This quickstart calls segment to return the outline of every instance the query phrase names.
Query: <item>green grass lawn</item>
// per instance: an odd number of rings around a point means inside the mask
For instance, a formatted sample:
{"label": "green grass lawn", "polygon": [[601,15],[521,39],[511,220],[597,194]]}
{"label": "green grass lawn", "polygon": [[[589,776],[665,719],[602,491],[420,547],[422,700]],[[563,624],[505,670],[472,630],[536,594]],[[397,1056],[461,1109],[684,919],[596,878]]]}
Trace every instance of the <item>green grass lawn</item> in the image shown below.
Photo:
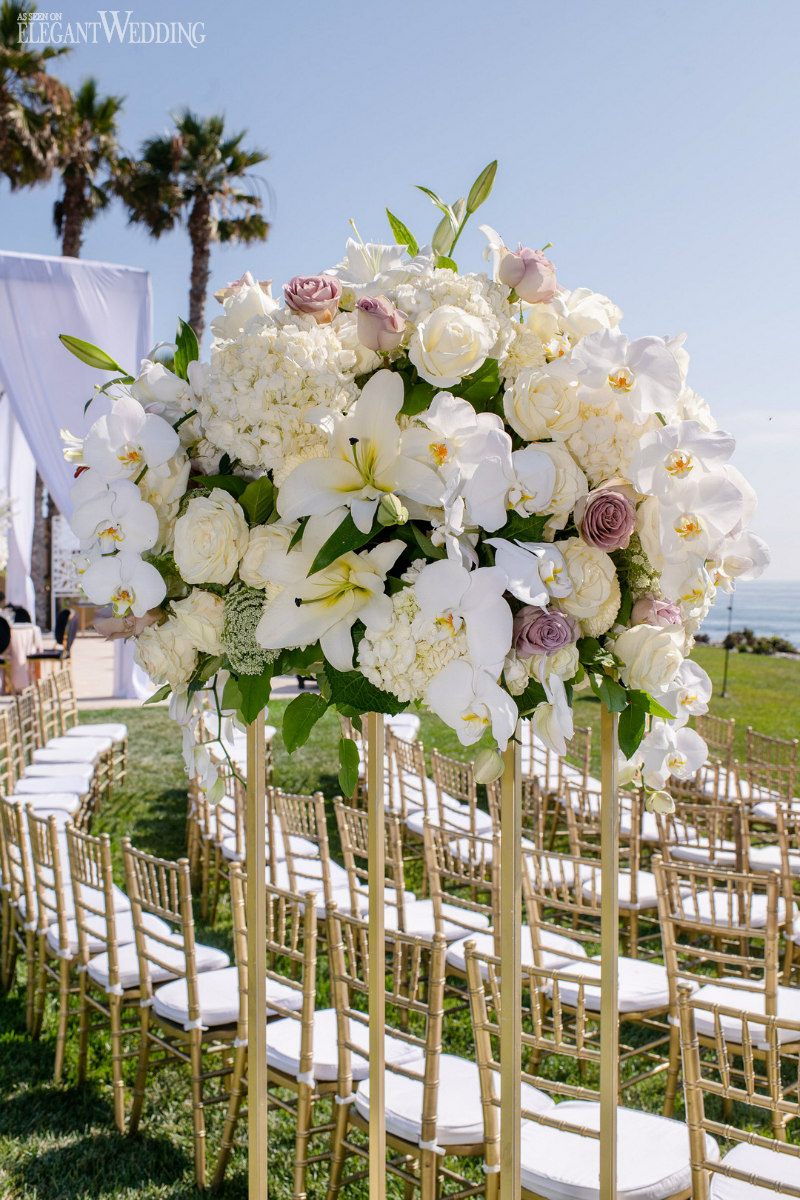
{"label": "green grass lawn", "polygon": [[[195,1196],[191,1142],[191,1115],[187,1078],[177,1067],[153,1076],[140,1133],[134,1139],[119,1135],[114,1129],[107,1039],[102,1034],[92,1035],[89,1083],[79,1087],[75,1081],[76,1037],[71,1031],[64,1082],[56,1087],[51,1081],[55,1034],[52,1005],[48,1010],[42,1040],[35,1044],[26,1035],[20,987],[0,1002],[0,1197],[4,1200],[183,1200]],[[116,842],[125,834],[141,849],[177,859],[185,850],[186,783],[178,733],[163,709],[124,710],[82,714],[82,719],[124,720],[130,728],[130,768],[126,789],[100,811],[94,830],[108,832]],[[800,662],[731,654],[727,698],[720,697],[723,651],[700,646],[694,656],[709,671],[716,689],[711,712],[737,718],[737,752],[743,752],[745,726],[785,737],[800,736]],[[328,798],[337,793],[336,718],[329,715],[317,726],[308,745],[291,759],[276,745],[276,783],[288,790],[304,792],[320,788]],[[270,1125],[271,1200],[289,1197],[294,1133],[287,1119],[273,1112]],[[463,757],[453,734],[434,718],[424,716],[422,732],[426,747]],[[223,1197],[239,1200],[247,1195],[245,1150],[239,1149],[232,1160]],[[591,697],[576,702],[576,723],[594,727],[594,771],[599,769],[599,704]],[[223,901],[216,929],[198,928],[198,938],[231,949],[228,905]],[[458,1053],[470,1053],[469,1019],[462,1015],[451,1020],[446,1045]],[[663,1095],[662,1082],[650,1082],[625,1101],[658,1112]],[[326,1171],[323,1166],[311,1173],[309,1196],[323,1197]],[[212,1154],[218,1142],[219,1120],[213,1113],[209,1122],[209,1144]],[[269,719],[279,727],[285,701],[273,705]],[[347,1195],[358,1200],[368,1195],[366,1185],[357,1185]]]}

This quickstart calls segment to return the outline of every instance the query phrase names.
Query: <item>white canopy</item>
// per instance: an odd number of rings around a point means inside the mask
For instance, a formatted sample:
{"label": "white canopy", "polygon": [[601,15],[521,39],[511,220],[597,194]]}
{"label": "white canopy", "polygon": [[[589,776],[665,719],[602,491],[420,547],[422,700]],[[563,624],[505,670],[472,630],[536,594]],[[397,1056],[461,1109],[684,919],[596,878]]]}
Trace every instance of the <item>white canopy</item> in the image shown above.
{"label": "white canopy", "polygon": [[[7,492],[13,503],[6,590],[10,602],[24,605],[34,615],[35,605],[30,571],[34,513],[35,469],[64,516],[70,516],[69,492],[75,469],[63,457],[60,430],[66,428],[80,437],[109,403],[101,397],[84,416],[84,406],[104,377],[72,356],[57,339],[60,333],[70,334],[102,347],[126,370],[135,372],[152,343],[150,274],[140,269],[74,259],[0,251],[0,384],[6,395],[0,403],[0,488]],[[116,671],[115,693],[129,694],[130,670]]]}

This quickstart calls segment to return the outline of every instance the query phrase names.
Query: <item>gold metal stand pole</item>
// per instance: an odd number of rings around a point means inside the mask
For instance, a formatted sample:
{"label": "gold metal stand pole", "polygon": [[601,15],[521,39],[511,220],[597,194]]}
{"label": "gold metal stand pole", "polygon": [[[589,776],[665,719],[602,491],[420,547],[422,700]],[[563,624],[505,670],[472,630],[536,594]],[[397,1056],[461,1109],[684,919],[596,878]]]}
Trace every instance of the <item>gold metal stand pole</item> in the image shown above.
{"label": "gold metal stand pole", "polygon": [[617,1200],[617,1122],[619,1051],[618,994],[619,919],[618,888],[619,858],[619,810],[617,777],[618,718],[603,705],[601,711],[601,954],[600,1170],[600,1200]]}
{"label": "gold metal stand pole", "polygon": [[385,814],[384,719],[381,713],[368,713],[367,718],[367,788],[369,821],[368,840],[369,892],[369,1066],[370,1098],[369,1121],[369,1200],[385,1200],[386,1194],[385,1061]]}
{"label": "gold metal stand pole", "polygon": [[266,870],[265,809],[265,718],[263,710],[247,728],[247,801],[246,824],[248,985],[248,1146],[249,1200],[268,1200],[268,1151],[266,985],[266,897],[265,890]]}
{"label": "gold metal stand pole", "polygon": [[502,1200],[518,1200],[521,1188],[520,1146],[521,1124],[521,904],[521,766],[519,741],[510,742],[504,756],[504,770],[501,782],[501,854],[500,877],[501,933],[500,1097],[501,1101],[500,1150],[500,1180]]}

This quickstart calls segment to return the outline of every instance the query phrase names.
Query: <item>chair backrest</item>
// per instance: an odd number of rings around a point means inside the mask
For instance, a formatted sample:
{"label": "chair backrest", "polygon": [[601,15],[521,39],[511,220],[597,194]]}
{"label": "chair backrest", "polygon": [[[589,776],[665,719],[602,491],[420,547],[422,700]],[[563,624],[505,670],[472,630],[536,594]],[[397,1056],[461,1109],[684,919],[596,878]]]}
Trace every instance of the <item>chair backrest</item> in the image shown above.
{"label": "chair backrest", "polygon": [[[314,895],[302,896],[267,884],[265,890],[266,912],[266,972],[269,1015],[296,1020],[301,1026],[299,1072],[311,1073],[313,1066],[313,1028],[316,992],[317,934],[316,904]],[[230,875],[234,946],[240,995],[239,1038],[247,1037],[249,973],[247,915],[247,876],[237,865],[232,865]],[[302,998],[299,1004],[279,1000],[270,987],[270,980]]]}
{"label": "chair backrest", "polygon": [[65,732],[62,722],[61,707],[52,671],[47,671],[35,685],[40,718],[40,727],[42,739],[45,743],[52,738],[60,736]]}
{"label": "chair backrest", "polygon": [[393,811],[397,812],[401,821],[405,821],[409,814],[421,809],[427,813],[428,807],[428,783],[426,775],[425,754],[423,742],[418,741],[410,742],[399,737],[386,728],[386,745],[390,766],[392,788],[391,795],[391,804]]}
{"label": "chair backrest", "polygon": [[738,803],[675,799],[674,813],[657,815],[661,854],[665,860],[673,861],[706,863],[728,869],[743,871],[747,860],[743,841],[742,808]]}
{"label": "chair backrest", "polygon": [[[800,1198],[800,1146],[781,1140],[775,1140],[753,1130],[752,1125],[785,1121],[798,1116],[797,1084],[800,1023],[717,1005],[692,997],[688,989],[681,989],[679,997],[680,1026],[684,1089],[690,1143],[693,1200],[709,1200],[710,1185],[723,1189],[722,1177],[737,1181],[743,1195],[757,1190]],[[743,1143],[782,1155],[785,1173],[794,1180],[779,1183],[758,1173],[752,1160],[745,1162],[709,1154],[708,1136],[730,1143]],[[745,1105],[751,1109],[746,1129],[717,1118],[720,1101]],[[704,1052],[701,1060],[697,1028],[698,1018],[714,1032],[703,1039]],[[743,1060],[741,1068],[733,1069],[734,1056]],[[792,1076],[794,1083],[788,1090],[782,1080]],[[765,1059],[762,1069],[758,1070],[758,1057]],[[706,1112],[705,1097],[713,1097]]]}
{"label": "chair backrest", "polygon": [[322,894],[326,903],[331,898],[332,890],[330,875],[330,853],[325,812],[325,802],[321,791],[310,795],[286,793],[278,789],[272,789],[274,809],[281,832],[290,890],[297,895],[304,895],[310,891]]}
{"label": "chair backrest", "polygon": [[9,792],[13,791],[13,785],[22,775],[26,766],[19,720],[16,703],[4,707],[3,711],[8,732],[7,744],[9,748],[8,766],[9,784]]}
{"label": "chair backrest", "polygon": [[[521,822],[522,834],[538,845],[544,845],[546,833],[546,820],[548,809],[548,795],[543,791],[539,778],[534,776],[526,776],[521,779]],[[486,785],[488,805],[494,831],[501,832],[501,781],[497,780]]]}
{"label": "chair backrest", "polygon": [[45,817],[36,815],[29,804],[26,813],[32,867],[36,892],[38,916],[38,934],[45,934],[50,926],[55,926],[57,931],[59,956],[70,957],[67,924],[74,908],[68,893],[71,889],[68,865],[62,858],[55,814]]}
{"label": "chair backrest", "polygon": [[19,729],[19,735],[24,765],[28,765],[32,762],[33,751],[41,747],[41,732],[36,691],[35,686],[30,686],[23,689],[15,695],[15,700]]}
{"label": "chair backrest", "polygon": [[2,826],[3,852],[3,886],[8,888],[10,904],[23,915],[26,926],[31,929],[38,928],[35,888],[30,856],[30,849],[22,806],[0,795],[0,822]]}
{"label": "chair backrest", "polygon": [[791,800],[795,798],[797,790],[797,739],[783,739],[760,734],[749,727],[746,732],[747,744],[747,761],[738,764],[739,777],[747,786],[742,791],[742,797],[752,804],[760,801]]}
{"label": "chair backrest", "polygon": [[55,669],[52,673],[60,705],[62,726],[65,730],[74,727],[79,721],[76,696],[74,688],[71,665],[69,661],[65,661]]}
{"label": "chair backrest", "polygon": [[797,767],[798,739],[783,739],[758,733],[749,726],[746,731],[747,761],[751,763],[757,763],[787,767]]}
{"label": "chair backrest", "polygon": [[[584,858],[540,849],[522,847],[522,888],[535,963],[541,966],[548,936],[563,938],[564,934],[592,954],[600,940],[600,925],[602,906],[600,891],[600,865],[597,859]],[[569,944],[559,941],[559,956],[565,960],[572,956]],[[585,961],[585,955],[576,951],[574,955],[575,960]]]}
{"label": "chair backrest", "polygon": [[108,958],[108,991],[122,991],[119,982],[118,946],[116,932],[116,912],[114,900],[111,843],[108,835],[93,836],[74,827],[70,822],[66,824],[66,837],[78,940],[78,960],[83,967],[87,966],[91,953],[98,953],[96,946],[97,940],[105,941]]}
{"label": "chair backrest", "polygon": [[726,986],[764,989],[767,1014],[776,1014],[779,967],[779,930],[786,925],[786,909],[779,914],[780,881],[777,874],[760,876],[713,867],[663,861],[660,855],[654,857],[652,864],[655,873],[664,962],[668,973],[671,1005],[677,1013],[678,987],[709,984],[709,973],[725,976]]}
{"label": "chair backrest", "polygon": [[2,706],[0,710],[0,795],[6,796],[11,795],[14,791],[17,779],[17,753],[12,734],[12,718],[16,718],[15,709],[11,706]]}
{"label": "chair backrest", "polygon": [[243,862],[245,857],[246,787],[227,760],[218,764],[218,777],[222,780],[229,803],[220,802],[211,806],[202,794],[201,789],[197,789],[199,803],[208,807],[207,816],[213,819],[216,845],[221,845],[224,839],[232,836],[234,840],[235,861]]}
{"label": "chair backrest", "polygon": [[733,746],[736,718],[727,718],[706,714],[695,716],[695,727],[698,734],[706,743],[709,749],[710,757],[715,758],[727,772],[731,770],[733,759]]}
{"label": "chair backrest", "polygon": [[[159,858],[133,848],[128,838],[122,838],[122,847],[128,895],[130,899],[140,976],[140,989],[144,1003],[153,996],[151,967],[167,970],[175,977],[186,978],[189,1026],[193,1026],[200,1018],[195,947],[195,934],[191,892],[190,865],[187,859],[172,861]],[[143,919],[148,915],[157,917],[178,929],[167,935],[156,931]],[[184,953],[175,953],[176,948]]]}
{"label": "chair backrest", "polygon": [[464,936],[475,931],[475,914],[488,917],[493,929],[496,947],[499,952],[500,920],[500,883],[499,870],[501,847],[501,835],[496,831],[491,838],[464,833],[457,835],[453,831],[426,820],[424,826],[425,863],[428,875],[436,931],[443,931],[445,918],[442,905],[447,904],[446,924],[464,928]]}
{"label": "chair backrest", "polygon": [[[576,858],[599,859],[601,851],[602,833],[601,809],[596,795],[584,786],[564,782],[562,789],[570,852]],[[636,904],[638,897],[638,876],[641,860],[642,801],[637,793],[625,792],[619,796],[620,809],[628,818],[625,835],[620,835],[619,852],[620,868],[631,874],[631,903]]]}
{"label": "chair backrest", "polygon": [[[368,903],[370,886],[369,818],[367,810],[352,804],[345,804],[341,797],[335,797],[334,806],[344,865],[347,872],[350,896],[350,910],[355,916],[363,911]],[[385,837],[384,844],[385,886],[394,890],[396,896],[397,916],[391,923],[401,930],[405,929],[405,907],[402,839],[399,819],[396,814],[388,812],[384,818]]]}
{"label": "chair backrest", "polygon": [[[385,965],[386,1028],[394,1039],[409,1046],[408,1061],[401,1063],[387,1056],[386,1069],[393,1074],[418,1082],[423,1090],[420,1142],[435,1143],[438,1109],[438,1086],[444,1012],[445,940],[439,933],[429,942],[394,931],[391,942],[387,943]],[[352,1055],[356,1053],[368,1059],[368,1035],[354,1039],[354,1028],[368,1029],[369,970],[368,923],[356,917],[343,914],[332,904],[327,907],[331,987],[337,1018],[338,1040],[338,1076],[337,1091],[340,1098],[350,1098],[353,1092]]]}

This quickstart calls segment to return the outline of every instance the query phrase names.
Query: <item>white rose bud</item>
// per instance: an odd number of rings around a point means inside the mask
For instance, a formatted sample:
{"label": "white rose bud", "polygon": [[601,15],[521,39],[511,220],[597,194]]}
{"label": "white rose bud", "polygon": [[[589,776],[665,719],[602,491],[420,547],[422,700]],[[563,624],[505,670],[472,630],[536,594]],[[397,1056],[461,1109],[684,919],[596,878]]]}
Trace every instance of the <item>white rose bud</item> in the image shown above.
{"label": "white rose bud", "polygon": [[504,765],[501,756],[496,749],[484,748],[477,755],[473,764],[473,776],[476,783],[486,785],[494,782],[502,776]]}

